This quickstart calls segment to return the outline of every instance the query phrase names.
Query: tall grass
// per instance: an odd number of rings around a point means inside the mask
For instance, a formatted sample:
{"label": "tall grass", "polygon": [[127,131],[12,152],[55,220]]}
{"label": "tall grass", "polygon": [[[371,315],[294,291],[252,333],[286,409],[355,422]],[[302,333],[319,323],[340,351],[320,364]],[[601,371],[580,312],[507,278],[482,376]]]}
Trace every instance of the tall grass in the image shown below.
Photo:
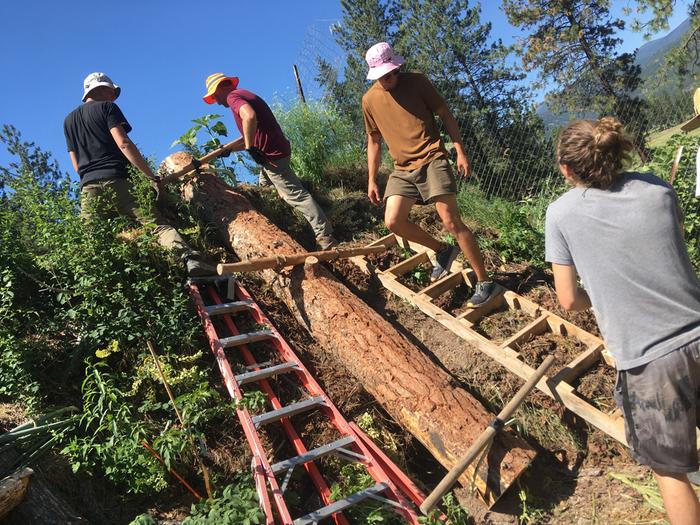
{"label": "tall grass", "polygon": [[351,168],[366,164],[366,155],[363,150],[364,133],[359,133],[352,122],[331,105],[318,102],[304,103],[298,102],[291,107],[275,106],[275,115],[292,146],[291,164],[299,177],[310,182],[319,183],[323,182],[325,172],[333,168]]}

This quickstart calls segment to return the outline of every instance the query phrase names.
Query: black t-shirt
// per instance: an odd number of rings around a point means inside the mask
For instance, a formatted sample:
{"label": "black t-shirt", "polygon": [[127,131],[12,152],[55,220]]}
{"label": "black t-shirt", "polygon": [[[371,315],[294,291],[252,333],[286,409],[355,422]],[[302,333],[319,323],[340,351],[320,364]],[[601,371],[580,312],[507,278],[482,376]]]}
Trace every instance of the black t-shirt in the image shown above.
{"label": "black t-shirt", "polygon": [[127,169],[129,162],[118,147],[110,132],[113,127],[122,125],[127,134],[132,129],[120,109],[115,103],[107,101],[92,101],[83,104],[74,110],[64,120],[64,130],[68,151],[73,151],[77,157],[78,171],[81,181],[81,187],[88,182],[107,179],[126,178],[128,174]]}

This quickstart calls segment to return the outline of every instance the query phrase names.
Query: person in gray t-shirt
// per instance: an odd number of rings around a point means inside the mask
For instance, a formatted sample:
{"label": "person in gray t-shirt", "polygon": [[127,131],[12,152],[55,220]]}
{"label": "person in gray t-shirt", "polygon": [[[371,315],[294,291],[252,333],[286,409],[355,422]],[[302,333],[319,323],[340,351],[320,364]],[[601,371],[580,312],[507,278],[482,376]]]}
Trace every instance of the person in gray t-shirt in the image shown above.
{"label": "person in gray t-shirt", "polygon": [[[563,175],[573,187],[548,207],[546,221],[546,260],[552,264],[557,296],[565,310],[580,310],[593,308],[603,336],[615,360],[618,371],[615,398],[624,416],[627,439],[634,457],[654,471],[672,524],[700,524],[700,506],[686,474],[698,469],[696,438],[698,399],[700,392],[700,284],[689,259],[682,231],[682,214],[675,192],[668,184],[651,174],[623,172],[623,166],[633,146],[618,121],[607,116],[599,121],[574,121],[561,133],[557,149],[558,161]],[[585,290],[578,286],[579,274]]]}

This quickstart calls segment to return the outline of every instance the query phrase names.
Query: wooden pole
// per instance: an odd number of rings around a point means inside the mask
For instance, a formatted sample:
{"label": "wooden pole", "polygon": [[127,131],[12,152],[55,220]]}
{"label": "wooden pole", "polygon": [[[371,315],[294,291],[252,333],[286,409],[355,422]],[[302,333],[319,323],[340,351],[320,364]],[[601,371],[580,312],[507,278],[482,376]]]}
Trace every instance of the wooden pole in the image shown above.
{"label": "wooden pole", "polygon": [[[188,440],[202,472],[208,497],[211,499],[213,498],[213,492],[210,484],[210,480],[208,470],[202,461],[199,455],[188,426],[185,423],[177,407],[174,396],[171,390],[161,366],[153,343],[149,340],[147,344],[154,360],[158,371],[167,393],[173,405],[176,414],[180,423],[187,434]],[[170,471],[177,477],[180,478],[174,471]],[[148,447],[144,439],[144,446]],[[186,486],[190,487],[185,483]]]}
{"label": "wooden pole", "polygon": [[676,152],[672,166],[671,172],[669,178],[669,183],[672,187],[674,184],[678,168],[683,154],[684,146],[680,145]]}
{"label": "wooden pole", "polygon": [[305,96],[304,94],[302,85],[298,71],[297,67],[294,63],[293,68],[294,74],[296,81],[297,86],[299,95],[302,102],[302,103],[306,104]]}
{"label": "wooden pole", "polygon": [[[176,171],[161,178],[161,183],[168,183],[193,173],[198,169],[199,165],[208,163],[208,162],[217,158],[223,154],[239,140],[236,139],[214,150],[198,159],[190,156],[190,162]],[[167,164],[167,160],[166,158],[165,164]],[[186,155],[190,155],[183,152]]]}
{"label": "wooden pole", "polygon": [[219,275],[236,272],[243,272],[288,267],[308,263],[308,258],[315,257],[318,261],[330,261],[342,258],[347,258],[376,253],[380,253],[386,250],[386,246],[376,246],[372,247],[366,247],[343,249],[337,249],[304,253],[291,255],[283,255],[251,259],[235,263],[218,264],[217,269]]}
{"label": "wooden pole", "polygon": [[448,490],[453,486],[483,449],[488,446],[502,426],[511,418],[513,414],[554,362],[555,357],[551,354],[543,362],[532,376],[520,389],[507,405],[501,410],[496,419],[477,439],[458,463],[446,475],[420,506],[420,510],[427,515],[437,504]]}

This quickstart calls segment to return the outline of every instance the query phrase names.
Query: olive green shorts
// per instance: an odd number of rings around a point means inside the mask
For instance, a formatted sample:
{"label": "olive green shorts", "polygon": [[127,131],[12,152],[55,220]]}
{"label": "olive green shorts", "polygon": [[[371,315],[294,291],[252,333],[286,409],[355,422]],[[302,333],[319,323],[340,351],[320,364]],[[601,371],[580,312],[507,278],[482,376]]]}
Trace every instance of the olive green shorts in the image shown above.
{"label": "olive green shorts", "polygon": [[398,195],[414,199],[419,202],[427,203],[439,195],[455,194],[457,189],[456,181],[451,167],[446,157],[441,156],[414,170],[408,171],[401,171],[397,170],[391,173],[387,182],[384,199],[394,195]]}

